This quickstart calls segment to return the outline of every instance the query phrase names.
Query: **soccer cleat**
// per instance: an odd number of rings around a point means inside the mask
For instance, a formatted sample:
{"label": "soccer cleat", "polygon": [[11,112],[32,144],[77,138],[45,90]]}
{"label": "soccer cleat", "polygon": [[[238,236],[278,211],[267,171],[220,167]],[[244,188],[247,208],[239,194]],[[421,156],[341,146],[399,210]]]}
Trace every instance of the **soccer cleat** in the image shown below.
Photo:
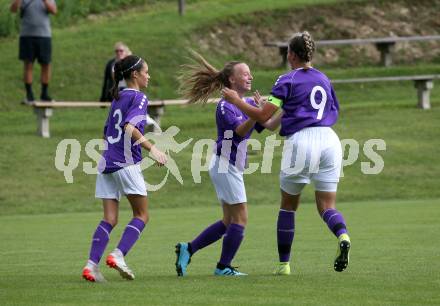
{"label": "soccer cleat", "polygon": [[219,276],[247,276],[248,274],[240,272],[235,268],[230,266],[227,266],[222,269],[220,268],[216,268],[214,272],[214,275]]}
{"label": "soccer cleat", "polygon": [[116,249],[113,251],[107,256],[106,263],[109,267],[118,270],[122,278],[129,280],[134,280],[135,278],[134,274],[126,264],[122,252],[118,249]]}
{"label": "soccer cleat", "polygon": [[98,283],[106,282],[105,278],[104,278],[99,269],[97,265],[89,261],[85,267],[84,268],[82,273],[82,277],[86,280],[92,282],[100,282]]}
{"label": "soccer cleat", "polygon": [[275,269],[273,273],[275,275],[290,275],[290,266],[289,262],[280,262],[276,268]]}
{"label": "soccer cleat", "polygon": [[185,276],[186,274],[186,270],[188,265],[191,261],[191,255],[188,249],[188,243],[178,243],[176,246],[175,252],[177,257],[176,260],[175,267],[176,265],[176,271],[178,276]]}
{"label": "soccer cleat", "polygon": [[349,236],[347,234],[343,234],[338,237],[339,243],[336,257],[334,263],[334,270],[338,272],[340,272],[344,271],[347,267],[349,263],[349,253],[351,245]]}

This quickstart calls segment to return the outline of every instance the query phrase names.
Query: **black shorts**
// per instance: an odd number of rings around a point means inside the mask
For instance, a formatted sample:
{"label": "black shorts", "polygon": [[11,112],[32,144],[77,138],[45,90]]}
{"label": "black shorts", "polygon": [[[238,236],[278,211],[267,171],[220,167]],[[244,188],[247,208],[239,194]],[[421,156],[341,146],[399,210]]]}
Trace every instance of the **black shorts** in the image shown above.
{"label": "black shorts", "polygon": [[19,60],[34,62],[36,58],[40,64],[49,64],[51,61],[52,46],[51,45],[51,37],[36,37],[27,36],[23,37],[20,37],[19,42]]}

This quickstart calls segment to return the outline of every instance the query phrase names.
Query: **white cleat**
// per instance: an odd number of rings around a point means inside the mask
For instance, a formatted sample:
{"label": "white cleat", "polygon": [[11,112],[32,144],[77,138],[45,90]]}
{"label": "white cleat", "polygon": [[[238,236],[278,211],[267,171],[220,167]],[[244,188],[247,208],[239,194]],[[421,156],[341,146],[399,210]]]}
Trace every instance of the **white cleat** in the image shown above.
{"label": "white cleat", "polygon": [[92,282],[96,282],[101,283],[106,282],[106,281],[104,277],[100,271],[98,266],[89,260],[87,264],[84,268],[82,273],[82,277],[86,280]]}
{"label": "white cleat", "polygon": [[129,280],[134,280],[135,278],[134,274],[130,269],[125,262],[124,257],[124,256],[120,250],[116,248],[115,250],[114,250],[107,256],[106,263],[108,266],[117,270],[118,270],[122,278]]}

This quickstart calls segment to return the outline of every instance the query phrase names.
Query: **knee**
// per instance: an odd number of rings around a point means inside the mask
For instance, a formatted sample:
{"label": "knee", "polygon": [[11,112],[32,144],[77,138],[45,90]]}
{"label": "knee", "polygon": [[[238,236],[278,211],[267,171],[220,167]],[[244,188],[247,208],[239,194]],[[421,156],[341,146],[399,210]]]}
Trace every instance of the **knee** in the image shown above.
{"label": "knee", "polygon": [[246,226],[248,221],[248,217],[247,214],[245,215],[240,216],[238,224],[239,224],[245,227]]}
{"label": "knee", "polygon": [[134,214],[133,218],[137,218],[141,220],[146,224],[148,223],[150,218],[148,213],[146,212],[144,213],[138,213]]}
{"label": "knee", "polygon": [[228,227],[231,223],[231,222],[230,218],[224,217],[223,217],[222,221],[225,226]]}
{"label": "knee", "polygon": [[118,217],[105,217],[104,220],[108,223],[114,228],[117,225],[118,221]]}
{"label": "knee", "polygon": [[248,219],[247,213],[243,213],[236,216],[232,216],[230,224],[231,223],[238,224],[244,226],[246,226],[247,225]]}

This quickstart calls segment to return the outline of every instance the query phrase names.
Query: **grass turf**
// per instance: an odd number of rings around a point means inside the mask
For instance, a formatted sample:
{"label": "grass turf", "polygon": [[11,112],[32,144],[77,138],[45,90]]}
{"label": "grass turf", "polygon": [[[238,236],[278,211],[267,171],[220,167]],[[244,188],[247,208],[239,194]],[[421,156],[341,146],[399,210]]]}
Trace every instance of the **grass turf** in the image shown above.
{"label": "grass turf", "polygon": [[[351,264],[345,273],[333,272],[332,262],[335,254],[336,240],[319,218],[313,205],[303,205],[297,213],[292,275],[288,277],[273,277],[271,272],[277,260],[275,231],[277,204],[257,206],[250,205],[250,216],[245,238],[234,263],[250,275],[241,279],[220,278],[212,276],[222,243],[217,243],[197,253],[189,267],[189,276],[183,279],[176,278],[174,268],[174,243],[190,240],[207,225],[218,219],[220,210],[212,196],[207,206],[198,208],[151,209],[151,221],[134,249],[127,257],[127,261],[136,273],[136,281],[130,282],[120,279],[118,273],[103,266],[102,270],[109,283],[103,284],[87,283],[80,278],[81,270],[87,258],[91,234],[101,217],[100,213],[81,213],[28,216],[0,216],[0,234],[2,242],[0,269],[0,297],[3,305],[51,304],[64,305],[223,305],[227,303],[235,305],[437,305],[440,301],[438,294],[440,264],[438,260],[437,223],[440,216],[440,200],[352,202],[340,204],[338,208],[346,218],[352,240]],[[120,225],[113,231],[107,252],[115,246],[125,225],[131,216],[125,211],[120,217]]]}

